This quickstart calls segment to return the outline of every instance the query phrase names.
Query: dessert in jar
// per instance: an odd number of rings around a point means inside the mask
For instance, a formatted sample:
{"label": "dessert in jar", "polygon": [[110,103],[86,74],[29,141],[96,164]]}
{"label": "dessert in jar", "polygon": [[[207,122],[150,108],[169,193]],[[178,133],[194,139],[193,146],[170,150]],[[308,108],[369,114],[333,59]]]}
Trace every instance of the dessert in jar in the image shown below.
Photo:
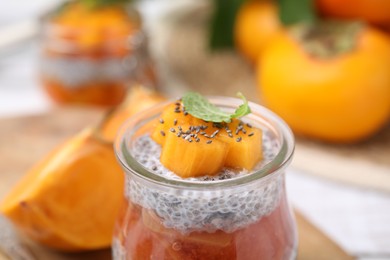
{"label": "dessert in jar", "polygon": [[155,76],[152,65],[148,56],[146,38],[141,28],[141,21],[137,12],[124,3],[129,1],[117,0],[109,0],[92,2],[85,0],[67,2],[62,6],[44,17],[42,24],[42,53],[40,63],[40,77],[43,87],[51,98],[58,103],[80,103],[105,106],[113,106],[119,104],[125,96],[127,88],[136,82],[140,82],[145,85],[155,85]]}
{"label": "dessert in jar", "polygon": [[195,93],[188,93],[181,99],[162,104],[134,116],[125,124],[117,137],[114,147],[119,161],[125,173],[125,197],[123,207],[117,222],[113,242],[113,259],[294,259],[296,255],[297,237],[295,222],[286,197],[285,184],[285,171],[291,160],[294,147],[293,135],[287,125],[278,117],[270,111],[258,105],[232,98],[214,97],[208,100]]}

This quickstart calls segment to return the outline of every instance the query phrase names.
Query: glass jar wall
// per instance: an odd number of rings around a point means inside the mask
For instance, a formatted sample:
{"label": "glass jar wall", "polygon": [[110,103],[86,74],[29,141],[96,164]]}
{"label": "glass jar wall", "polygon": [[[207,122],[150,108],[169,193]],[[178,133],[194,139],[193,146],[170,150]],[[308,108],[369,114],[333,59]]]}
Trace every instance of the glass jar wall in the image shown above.
{"label": "glass jar wall", "polygon": [[[286,197],[285,182],[285,170],[291,161],[294,145],[292,133],[284,123],[269,110],[254,104],[250,104],[252,111],[247,117],[252,125],[263,129],[263,144],[264,158],[261,167],[252,173],[232,179],[207,181],[193,181],[177,178],[168,178],[156,173],[158,166],[151,170],[141,164],[137,155],[140,149],[146,149],[152,144],[139,141],[152,130],[150,122],[158,118],[165,104],[137,115],[127,122],[120,132],[115,144],[116,154],[125,172],[126,179],[125,196],[122,212],[117,222],[113,244],[114,259],[243,259],[294,259],[296,255],[297,237],[295,222]],[[210,100],[222,109],[232,111],[240,104],[239,100],[227,98],[214,98]],[[146,152],[145,160],[153,156],[153,152]]]}

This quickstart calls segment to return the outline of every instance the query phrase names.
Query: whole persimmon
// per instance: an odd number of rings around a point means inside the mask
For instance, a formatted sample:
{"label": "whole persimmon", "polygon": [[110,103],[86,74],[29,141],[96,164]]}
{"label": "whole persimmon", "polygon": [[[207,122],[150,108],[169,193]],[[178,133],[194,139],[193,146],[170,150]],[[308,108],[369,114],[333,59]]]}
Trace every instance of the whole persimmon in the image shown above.
{"label": "whole persimmon", "polygon": [[390,0],[318,0],[317,3],[319,9],[323,14],[340,18],[354,19],[358,19],[377,24],[390,25]]}
{"label": "whole persimmon", "polygon": [[296,133],[326,141],[348,143],[363,140],[378,131],[390,119],[390,38],[381,32],[361,24],[342,24],[335,23],[322,26],[300,25],[278,34],[264,52],[258,63],[257,74],[258,84],[264,104],[283,117]]}
{"label": "whole persimmon", "polygon": [[241,6],[238,12],[235,23],[234,34],[235,43],[240,52],[250,61],[255,62],[267,43],[282,27],[278,17],[278,12],[276,4],[270,1],[253,1],[253,0],[245,3]]}

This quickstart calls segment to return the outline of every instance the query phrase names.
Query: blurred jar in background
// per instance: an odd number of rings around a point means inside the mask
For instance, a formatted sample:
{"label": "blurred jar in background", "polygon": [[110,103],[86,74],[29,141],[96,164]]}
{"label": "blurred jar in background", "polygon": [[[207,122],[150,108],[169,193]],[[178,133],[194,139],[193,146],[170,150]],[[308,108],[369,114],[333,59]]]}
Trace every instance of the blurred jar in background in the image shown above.
{"label": "blurred jar in background", "polygon": [[127,88],[136,82],[151,86],[156,83],[156,79],[152,64],[148,54],[146,38],[141,28],[141,19],[137,12],[130,7],[116,4],[110,4],[110,0],[102,6],[97,5],[91,6],[88,1],[71,1],[44,17],[42,29],[42,53],[40,65],[40,77],[44,88],[52,99],[59,103],[79,103],[106,106],[114,106],[122,101],[126,93]]}

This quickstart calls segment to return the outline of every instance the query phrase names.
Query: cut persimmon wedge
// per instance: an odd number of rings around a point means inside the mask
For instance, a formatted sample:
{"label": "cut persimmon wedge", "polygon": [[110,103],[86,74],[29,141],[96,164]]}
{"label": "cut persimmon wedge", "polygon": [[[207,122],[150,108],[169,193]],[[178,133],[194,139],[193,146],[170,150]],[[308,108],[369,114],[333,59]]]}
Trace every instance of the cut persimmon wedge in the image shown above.
{"label": "cut persimmon wedge", "polygon": [[124,102],[114,110],[107,114],[101,125],[100,130],[102,137],[109,141],[113,141],[121,125],[130,117],[136,113],[151,107],[156,104],[165,100],[165,98],[156,92],[141,86],[135,86],[130,89]]}
{"label": "cut persimmon wedge", "polygon": [[49,247],[66,251],[75,251],[97,249],[107,247],[111,244],[112,233],[116,217],[122,201],[124,177],[121,169],[116,160],[111,144],[103,142],[95,137],[92,129],[86,129],[60,146],[29,171],[0,204],[0,210],[6,217],[10,219],[17,228],[29,237]]}

